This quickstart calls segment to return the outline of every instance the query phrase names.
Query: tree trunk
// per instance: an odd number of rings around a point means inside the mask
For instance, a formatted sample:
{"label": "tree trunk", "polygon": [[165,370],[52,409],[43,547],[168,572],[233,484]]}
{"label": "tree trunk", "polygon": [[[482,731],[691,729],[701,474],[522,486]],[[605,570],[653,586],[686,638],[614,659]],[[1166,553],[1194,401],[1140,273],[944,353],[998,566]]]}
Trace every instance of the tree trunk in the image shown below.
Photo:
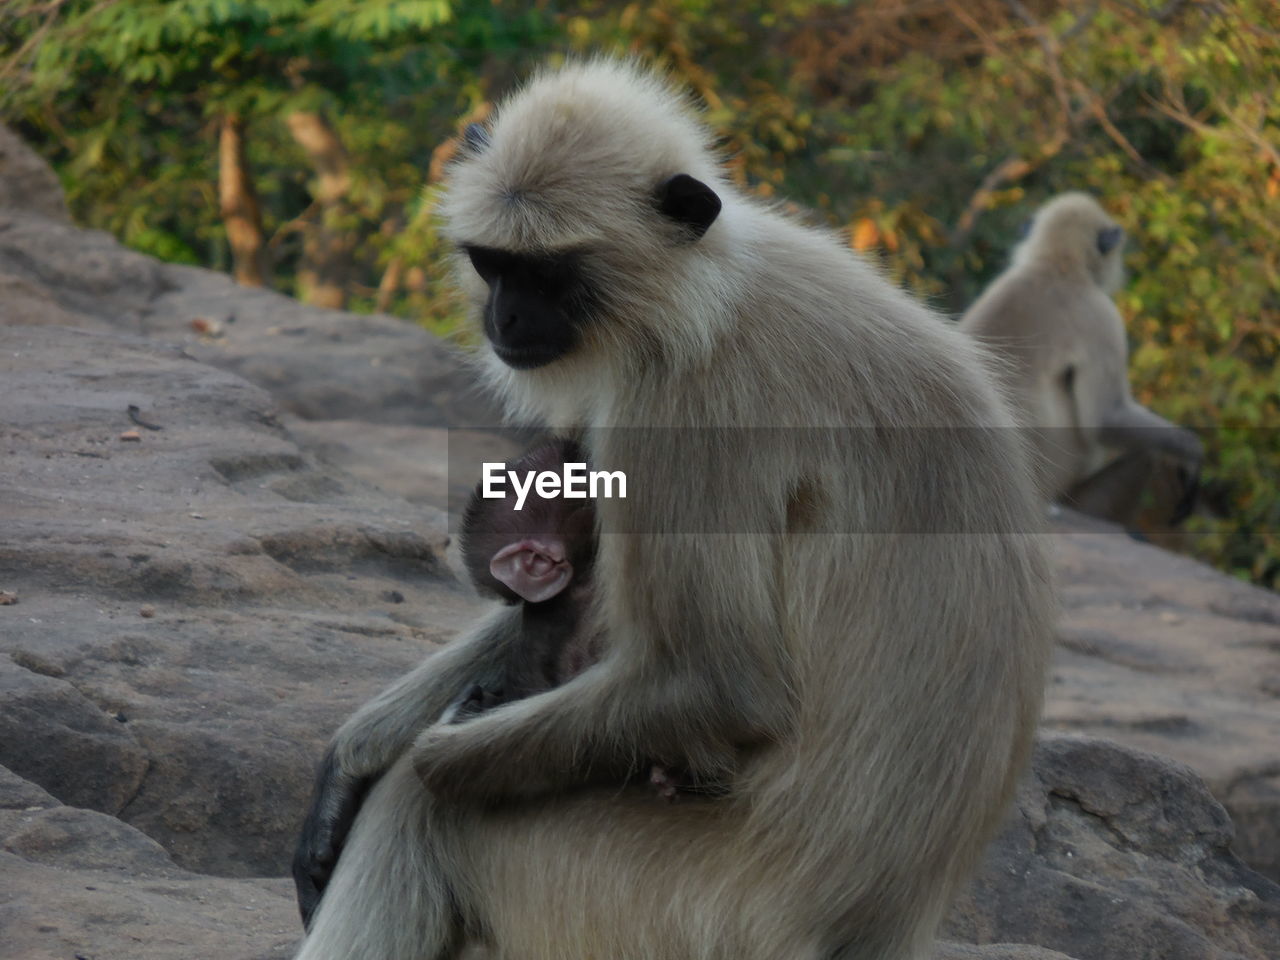
{"label": "tree trunk", "polygon": [[267,261],[260,208],[245,153],[243,119],[233,115],[224,115],[221,120],[219,138],[219,196],[220,210],[232,255],[234,280],[242,286],[267,286]]}
{"label": "tree trunk", "polygon": [[404,271],[404,258],[398,255],[392,257],[380,280],[375,301],[375,311],[383,313],[388,311],[395,295],[400,288],[402,276]]}
{"label": "tree trunk", "polygon": [[346,302],[348,281],[352,271],[354,237],[349,225],[344,223],[350,211],[346,199],[350,184],[349,161],[341,141],[329,123],[318,112],[296,111],[285,117],[291,134],[306,153],[316,173],[312,192],[318,208],[318,216],[305,227],[302,259],[297,274],[300,298],[308,303],[331,308],[342,308]]}

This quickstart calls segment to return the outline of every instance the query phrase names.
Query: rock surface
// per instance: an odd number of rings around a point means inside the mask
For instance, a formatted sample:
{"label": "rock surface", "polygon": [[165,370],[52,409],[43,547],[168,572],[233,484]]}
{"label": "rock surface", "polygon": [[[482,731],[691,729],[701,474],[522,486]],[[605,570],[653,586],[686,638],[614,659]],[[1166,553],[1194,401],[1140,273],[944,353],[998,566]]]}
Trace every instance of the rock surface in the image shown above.
{"label": "rock surface", "polygon": [[50,327],[11,327],[0,355],[0,403],[8,420],[0,437],[8,486],[0,558],[0,589],[18,595],[19,603],[1,608],[0,761],[67,803],[119,816],[161,842],[184,867],[225,874],[281,873],[318,748],[344,712],[369,696],[390,671],[407,668],[454,629],[470,604],[446,567],[444,524],[439,511],[407,504],[313,462],[277,423],[273,399],[238,377],[144,340]]}
{"label": "rock surface", "polygon": [[[1046,712],[1046,723],[1053,728],[1092,733],[1181,760],[1195,769],[1229,810],[1237,830],[1236,851],[1253,867],[1280,881],[1280,596],[1237,582],[1185,557],[1131,541],[1120,533],[1060,532],[1055,541],[1063,611]],[[1073,517],[1067,521],[1077,530],[1090,523]]]}
{"label": "rock surface", "polygon": [[298,931],[291,884],[285,880],[233,880],[194,874],[177,867],[160,845],[139,831],[106,814],[59,804],[52,796],[0,766],[0,956],[9,960],[54,960],[124,958],[131,960],[175,960],[180,957],[225,958],[229,960],[283,960],[291,955]]}
{"label": "rock surface", "polygon": [[1051,948],[1078,960],[1131,960],[1137,956],[1169,960],[1266,960],[1280,956],[1280,887],[1244,865],[1230,850],[1233,834],[1230,818],[1192,770],[1182,764],[1095,738],[1048,734],[1038,743],[1031,776],[1022,783],[1015,812],[987,856],[985,867],[953,910],[944,931],[947,936],[973,943],[1025,943]]}
{"label": "rock surface", "polygon": [[[0,592],[18,599],[0,606],[0,800],[0,958],[287,958],[298,929],[285,865],[315,761],[328,734],[360,702],[456,632],[474,613],[475,601],[449,571],[442,506],[467,491],[440,459],[455,444],[500,459],[510,442],[485,429],[498,419],[449,348],[399,320],[311,310],[270,292],[246,290],[208,272],[164,265],[121,249],[111,238],[9,204],[0,196],[0,449],[5,489],[0,501]],[[1279,891],[1231,854],[1231,823],[1197,777],[1181,765],[1099,740],[1048,735],[988,866],[949,918],[940,960],[1109,960],[1113,958],[1271,958],[1280,956]],[[1280,877],[1280,600],[1177,557],[1067,518],[1056,543],[1064,607],[1047,724],[1092,733],[1181,759],[1196,769],[1237,820],[1236,852]]]}
{"label": "rock surface", "polygon": [[0,205],[0,294],[0,324],[62,325],[135,334],[183,346],[192,357],[238,373],[269,390],[283,411],[313,420],[356,418],[372,422],[436,427],[493,426],[501,419],[494,405],[478,390],[456,351],[420,328],[391,317],[312,309],[275,292],[237,286],[226,276],[201,269],[165,264],[125,249],[109,236]]}

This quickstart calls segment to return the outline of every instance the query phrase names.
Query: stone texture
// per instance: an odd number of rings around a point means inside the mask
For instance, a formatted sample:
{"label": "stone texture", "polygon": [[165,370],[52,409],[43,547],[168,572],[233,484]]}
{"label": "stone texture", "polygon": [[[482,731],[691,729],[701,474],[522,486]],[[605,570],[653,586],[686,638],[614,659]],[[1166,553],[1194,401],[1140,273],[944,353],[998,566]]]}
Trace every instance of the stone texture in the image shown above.
{"label": "stone texture", "polygon": [[1131,960],[1136,957],[1184,960],[1269,960],[1280,955],[1280,887],[1249,868],[1230,849],[1233,833],[1229,816],[1190,767],[1098,738],[1049,734],[1037,745],[1032,774],[1021,786],[1016,809],[989,853],[983,870],[952,912],[944,931],[948,937],[972,943],[1027,943],[1049,948],[1081,960]]}
{"label": "stone texture", "polygon": [[1063,609],[1045,719],[1052,728],[1092,733],[1179,759],[1196,769],[1236,821],[1236,851],[1255,868],[1280,881],[1280,596],[1231,579],[1188,558],[1140,544],[1116,532],[1087,532],[1101,529],[1077,518],[1068,518],[1055,540]]}
{"label": "stone texture", "polygon": [[107,814],[60,805],[53,797],[0,766],[0,958],[7,960],[69,960],[119,957],[134,960],[175,960],[180,957],[225,958],[229,960],[283,960],[291,955],[298,933],[291,883],[282,879],[233,880],[190,873],[176,866],[161,846],[138,830]]}
{"label": "stone texture", "polygon": [[[498,460],[512,449],[453,350],[400,320],[308,309],[271,292],[246,290],[210,272],[162,264],[122,249],[110,236],[69,226],[53,179],[0,132],[0,457],[0,591],[18,600],[0,607],[0,959],[193,957],[266,960],[288,957],[299,931],[286,865],[315,762],[332,729],[369,695],[448,639],[474,614],[476,601],[452,574],[442,507],[467,493],[470,481],[447,473],[443,452]],[[1128,743],[1047,735],[1000,841],[948,920],[938,960],[1250,960],[1280,956],[1277,888],[1236,859],[1225,803],[1237,822],[1236,852],[1280,877],[1280,600],[1080,519],[1064,517],[1055,542],[1064,606],[1046,724]]]}
{"label": "stone texture", "polygon": [[[184,867],[229,874],[282,873],[319,747],[342,716],[375,690],[390,672],[407,668],[455,628],[471,604],[446,566],[444,523],[439,511],[407,504],[315,463],[278,424],[273,399],[238,377],[148,341],[52,327],[10,328],[0,355],[0,405],[7,413],[0,437],[6,480],[0,560],[0,588],[19,597],[0,612],[0,761],[66,803],[120,816],[162,843]],[[161,430],[138,428],[129,417],[129,405]],[[120,441],[125,429],[137,429],[140,441]]]}

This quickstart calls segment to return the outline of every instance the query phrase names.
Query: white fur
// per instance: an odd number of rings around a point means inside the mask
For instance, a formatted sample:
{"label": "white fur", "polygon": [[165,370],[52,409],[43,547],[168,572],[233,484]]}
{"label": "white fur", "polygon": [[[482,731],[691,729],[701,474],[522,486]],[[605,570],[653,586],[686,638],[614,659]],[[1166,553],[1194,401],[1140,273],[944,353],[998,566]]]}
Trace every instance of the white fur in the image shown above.
{"label": "white fur", "polygon": [[[599,619],[609,646],[602,662],[560,687],[447,729],[430,721],[513,633],[500,611],[355,716],[334,739],[342,770],[354,775],[391,769],[366,804],[300,957],[433,958],[452,955],[459,935],[440,904],[458,903],[468,940],[507,960],[780,960],[904,960],[926,956],[937,921],[1001,819],[1032,740],[1051,640],[1052,590],[1026,458],[978,347],[870,269],[833,234],[805,226],[742,194],[723,176],[687,101],[632,65],[596,61],[542,74],[497,113],[491,147],[455,167],[445,208],[454,241],[520,251],[579,248],[606,301],[575,353],[534,371],[514,371],[488,360],[489,377],[516,417],[537,419],[580,435],[597,467],[627,471],[629,499],[600,501]],[[709,183],[724,201],[721,216],[697,243],[663,220],[651,198],[658,183],[683,172]],[[729,798],[668,805],[614,773],[649,761],[685,765],[730,784]],[[478,317],[486,290],[463,260],[460,277]]]}

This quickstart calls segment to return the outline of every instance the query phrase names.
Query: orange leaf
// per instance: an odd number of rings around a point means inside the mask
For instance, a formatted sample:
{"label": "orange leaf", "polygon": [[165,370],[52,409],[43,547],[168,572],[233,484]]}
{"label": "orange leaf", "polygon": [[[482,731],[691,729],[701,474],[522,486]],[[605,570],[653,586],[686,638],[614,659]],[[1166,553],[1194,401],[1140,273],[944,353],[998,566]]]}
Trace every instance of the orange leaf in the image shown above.
{"label": "orange leaf", "polygon": [[879,230],[873,221],[867,218],[863,218],[856,222],[850,242],[856,251],[865,251],[875,246],[879,239]]}

